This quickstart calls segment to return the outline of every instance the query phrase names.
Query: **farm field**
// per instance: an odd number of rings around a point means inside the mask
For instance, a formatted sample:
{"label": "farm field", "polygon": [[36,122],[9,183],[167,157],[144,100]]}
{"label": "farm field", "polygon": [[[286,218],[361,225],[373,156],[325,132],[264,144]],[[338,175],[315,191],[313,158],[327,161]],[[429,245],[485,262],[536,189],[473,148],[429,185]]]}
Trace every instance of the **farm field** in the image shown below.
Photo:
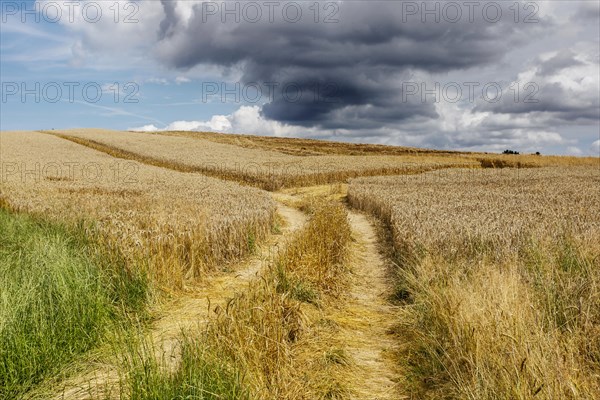
{"label": "farm field", "polygon": [[347,155],[334,154],[304,155],[291,155],[273,148],[240,146],[215,139],[221,136],[216,135],[209,140],[204,136],[173,134],[153,134],[134,132],[120,132],[101,130],[71,130],[49,132],[78,142],[119,157],[138,160],[179,170],[197,172],[262,188],[268,190],[275,190],[287,187],[315,185],[337,182],[342,182],[351,177],[377,175],[402,174],[452,166],[479,166],[479,161],[449,154],[431,156],[427,153],[407,153],[403,148],[401,156],[388,155],[383,147],[368,154],[353,155],[350,160]]}
{"label": "farm field", "polygon": [[449,170],[426,173],[418,176],[363,178],[351,181],[348,194],[349,204],[382,219],[389,228],[396,264],[394,275],[396,301],[403,305],[404,313],[396,328],[402,349],[399,355],[406,391],[417,398],[514,398],[596,398],[600,392],[600,314],[600,172],[599,168],[558,168],[487,170]]}
{"label": "farm field", "polygon": [[32,132],[2,132],[2,154],[3,176],[2,199],[14,209],[47,217],[63,222],[90,222],[88,229],[96,232],[110,246],[115,246],[133,262],[141,263],[167,285],[181,285],[185,276],[194,277],[231,259],[236,259],[248,251],[249,242],[257,240],[271,229],[275,213],[275,205],[266,193],[208,177],[188,174],[129,161],[124,161],[53,136]]}
{"label": "farm field", "polygon": [[455,399],[594,399],[600,391],[600,166],[598,158],[446,152],[409,148],[196,132],[137,133],[91,130],[0,132],[0,398],[59,399],[396,399],[408,398]]}
{"label": "farm field", "polygon": [[[47,132],[120,158],[138,161],[185,172],[195,172],[258,187],[270,191],[285,188],[342,182],[355,177],[419,173],[431,170],[462,167],[476,168],[513,167],[537,167],[555,165],[595,165],[596,160],[592,158],[560,157],[541,157],[534,155],[506,155],[472,154],[375,145],[363,146],[345,143],[325,142],[294,139],[289,140],[289,145],[281,145],[287,141],[281,138],[259,138],[255,136],[192,132],[167,132],[155,134],[136,132],[123,132],[93,129],[53,131]],[[315,149],[312,153],[305,150],[309,142]]]}

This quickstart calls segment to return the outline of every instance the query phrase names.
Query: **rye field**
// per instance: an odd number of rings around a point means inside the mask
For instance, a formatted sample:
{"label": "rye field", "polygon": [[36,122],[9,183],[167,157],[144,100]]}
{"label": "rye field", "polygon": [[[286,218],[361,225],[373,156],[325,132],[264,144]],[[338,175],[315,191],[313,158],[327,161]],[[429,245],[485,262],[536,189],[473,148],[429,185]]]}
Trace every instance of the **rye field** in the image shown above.
{"label": "rye field", "polygon": [[449,152],[414,148],[200,132],[148,133],[84,129],[58,131],[8,131],[0,133],[0,399],[594,399],[600,398],[600,159],[594,158]]}

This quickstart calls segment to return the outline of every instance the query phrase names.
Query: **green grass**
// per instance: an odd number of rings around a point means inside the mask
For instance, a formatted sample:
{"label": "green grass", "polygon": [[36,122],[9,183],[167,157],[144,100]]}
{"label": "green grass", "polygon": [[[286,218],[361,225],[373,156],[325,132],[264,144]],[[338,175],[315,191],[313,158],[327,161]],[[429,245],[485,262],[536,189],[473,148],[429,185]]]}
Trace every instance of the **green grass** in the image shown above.
{"label": "green grass", "polygon": [[128,314],[137,313],[143,310],[147,295],[147,282],[128,272],[117,256],[108,256],[87,238],[82,227],[68,227],[58,224],[45,222],[27,215],[16,214],[0,207],[0,398],[17,398],[71,362],[79,355],[99,344],[110,330],[125,324]]}
{"label": "green grass", "polygon": [[242,400],[250,399],[248,393],[242,385],[242,375],[227,360],[227,356],[218,354],[203,343],[202,339],[196,339],[183,334],[180,340],[181,350],[181,357],[173,373],[165,373],[169,368],[160,360],[148,355],[154,353],[151,348],[144,352],[139,352],[139,344],[131,346],[126,351],[129,355],[126,361],[127,378],[122,381],[123,388],[122,393],[126,393],[126,398],[133,400],[153,400],[160,399],[183,400],[215,400],[219,399]]}
{"label": "green grass", "polygon": [[306,282],[299,278],[292,276],[287,272],[286,268],[282,262],[277,262],[274,270],[276,281],[275,288],[278,293],[288,293],[292,298],[302,302],[312,304],[318,307],[319,303],[319,293],[310,283]]}

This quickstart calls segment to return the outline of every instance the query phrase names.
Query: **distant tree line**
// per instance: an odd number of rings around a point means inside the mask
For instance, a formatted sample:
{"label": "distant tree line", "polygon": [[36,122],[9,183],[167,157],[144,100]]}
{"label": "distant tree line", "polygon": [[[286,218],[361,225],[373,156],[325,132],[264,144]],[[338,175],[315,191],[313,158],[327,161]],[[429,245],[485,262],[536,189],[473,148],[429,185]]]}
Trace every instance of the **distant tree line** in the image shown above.
{"label": "distant tree line", "polygon": [[[521,154],[517,151],[511,150],[509,149],[505,149],[502,154],[511,154],[516,155]],[[535,155],[540,155],[542,154],[538,151],[539,152],[535,152]]]}

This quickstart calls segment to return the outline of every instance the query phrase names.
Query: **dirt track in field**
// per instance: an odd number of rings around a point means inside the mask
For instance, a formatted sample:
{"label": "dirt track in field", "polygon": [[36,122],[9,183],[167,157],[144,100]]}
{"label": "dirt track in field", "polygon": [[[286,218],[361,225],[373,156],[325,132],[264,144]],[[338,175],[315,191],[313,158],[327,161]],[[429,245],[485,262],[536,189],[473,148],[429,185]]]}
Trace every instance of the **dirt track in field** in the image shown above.
{"label": "dirt track in field", "polygon": [[[351,358],[351,379],[346,379],[349,400],[380,400],[403,399],[398,382],[400,376],[396,356],[399,344],[398,338],[393,336],[392,329],[399,319],[398,308],[390,302],[390,278],[388,274],[388,261],[384,254],[384,246],[380,240],[377,221],[347,207],[354,243],[351,255],[350,267],[352,271],[352,277],[344,303],[327,313],[327,317],[335,321],[341,328],[336,340]],[[296,205],[301,204],[302,200],[313,196],[344,203],[347,189],[344,185],[338,186],[323,185],[311,187],[288,189],[276,194],[277,199],[286,203]]]}
{"label": "dirt track in field", "polygon": [[347,305],[343,327],[348,351],[354,359],[356,371],[352,389],[356,399],[399,399],[396,380],[398,376],[394,360],[394,353],[398,342],[389,331],[397,319],[397,310],[388,301],[389,282],[385,258],[381,254],[377,234],[373,223],[363,215],[350,210],[349,218],[357,244],[353,268],[355,277],[354,283],[350,289],[350,299]]}
{"label": "dirt track in field", "polygon": [[[187,291],[161,307],[156,321],[151,325],[148,334],[156,356],[163,359],[167,366],[175,366],[179,357],[178,335],[182,332],[206,323],[212,310],[219,305],[223,305],[237,293],[244,291],[249,284],[281,249],[292,234],[305,224],[307,218],[302,212],[282,204],[278,204],[278,213],[284,222],[281,232],[273,235],[259,247],[255,255],[238,265],[233,271],[218,273],[206,278],[200,285],[187,288]],[[56,399],[67,399],[86,400],[112,398],[119,398],[119,386],[118,359],[102,358],[82,367],[84,373],[76,375],[61,384],[52,397]]]}
{"label": "dirt track in field", "polygon": [[[388,300],[389,283],[386,260],[382,253],[376,229],[376,224],[364,215],[349,209],[348,214],[355,244],[352,253],[351,267],[353,278],[343,303],[330,313],[330,317],[338,323],[341,328],[338,339],[350,356],[353,379],[348,384],[349,399],[388,400],[401,398],[397,381],[398,373],[394,356],[398,342],[390,332],[393,324],[397,320],[397,310]],[[278,204],[278,213],[285,222],[280,232],[271,236],[258,248],[256,254],[238,265],[231,271],[213,274],[205,279],[202,284],[191,287],[162,306],[154,323],[150,326],[148,334],[156,357],[162,358],[168,366],[175,366],[179,357],[178,336],[182,331],[205,324],[216,306],[222,305],[237,293],[246,289],[248,285],[283,247],[292,234],[305,224],[307,217],[296,208],[300,201],[307,196],[323,196],[334,201],[343,201],[343,190],[336,192],[343,184],[289,189],[273,195]],[[53,399],[78,399],[119,398],[118,356],[107,356],[111,349],[107,349],[103,354],[80,368],[82,372],[61,383],[59,388],[53,392]]]}

